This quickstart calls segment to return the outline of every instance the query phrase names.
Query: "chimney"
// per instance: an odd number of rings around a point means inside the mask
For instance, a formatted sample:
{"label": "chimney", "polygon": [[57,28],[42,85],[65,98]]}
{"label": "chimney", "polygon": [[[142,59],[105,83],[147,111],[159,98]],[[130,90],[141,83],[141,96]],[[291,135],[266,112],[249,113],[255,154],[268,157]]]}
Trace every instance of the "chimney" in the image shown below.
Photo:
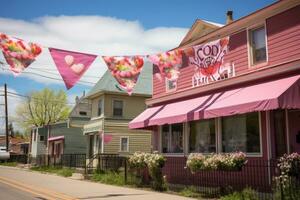
{"label": "chimney", "polygon": [[233,11],[227,11],[227,15],[226,13],[227,17],[226,20],[226,24],[228,24],[232,22],[233,22]]}

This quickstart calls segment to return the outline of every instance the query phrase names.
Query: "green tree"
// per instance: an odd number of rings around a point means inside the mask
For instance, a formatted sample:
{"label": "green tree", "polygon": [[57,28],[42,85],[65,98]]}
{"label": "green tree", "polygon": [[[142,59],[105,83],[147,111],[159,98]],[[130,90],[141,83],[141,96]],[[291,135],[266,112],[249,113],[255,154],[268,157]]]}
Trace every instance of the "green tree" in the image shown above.
{"label": "green tree", "polygon": [[57,91],[46,88],[40,91],[34,91],[28,95],[28,99],[21,103],[17,108],[16,115],[17,113],[17,121],[23,128],[28,129],[33,126],[42,126],[57,122],[63,120],[67,120],[70,110],[70,109],[67,105],[67,95],[63,90]]}

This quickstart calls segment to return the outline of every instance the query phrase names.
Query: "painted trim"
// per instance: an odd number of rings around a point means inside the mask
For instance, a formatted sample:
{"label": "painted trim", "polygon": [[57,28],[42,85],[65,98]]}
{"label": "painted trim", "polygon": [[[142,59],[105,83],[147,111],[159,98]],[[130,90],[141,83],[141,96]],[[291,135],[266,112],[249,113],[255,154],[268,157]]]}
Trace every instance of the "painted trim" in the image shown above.
{"label": "painted trim", "polygon": [[286,130],[286,141],[287,149],[286,149],[288,154],[290,154],[291,150],[290,152],[290,137],[289,124],[289,120],[288,111],[289,110],[285,109],[285,122],[286,126],[285,124]]}
{"label": "painted trim", "polygon": [[[129,136],[120,136],[119,141],[120,142],[119,145],[119,152],[129,152]],[[127,147],[126,151],[123,151],[122,148],[122,139],[123,139],[126,138],[127,140]]]}

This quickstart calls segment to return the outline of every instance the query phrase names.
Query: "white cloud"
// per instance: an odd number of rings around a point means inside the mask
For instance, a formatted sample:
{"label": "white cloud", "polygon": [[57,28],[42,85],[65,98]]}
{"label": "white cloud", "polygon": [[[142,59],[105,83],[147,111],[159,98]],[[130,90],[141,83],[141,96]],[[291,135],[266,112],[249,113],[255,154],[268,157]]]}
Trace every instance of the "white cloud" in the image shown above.
{"label": "white cloud", "polygon": [[[15,114],[16,109],[19,104],[21,103],[22,99],[16,95],[8,94],[8,99],[7,97],[8,105],[8,121],[13,123],[13,126],[15,130],[21,130],[21,128],[17,126],[15,119],[16,119]],[[0,134],[5,133],[5,117],[4,119],[5,113],[4,100],[4,96],[0,96],[0,105],[3,105],[1,106],[0,107]],[[8,88],[8,92],[18,94],[14,89],[10,88]],[[4,94],[2,87],[0,90],[0,95]]]}
{"label": "white cloud", "polygon": [[[52,47],[101,55],[119,55],[150,54],[165,51],[173,48],[177,46],[185,35],[188,30],[186,28],[166,27],[159,27],[147,30],[137,21],[129,21],[110,17],[96,16],[46,16],[30,21],[15,20],[15,19],[0,18],[0,32],[2,32],[29,41],[36,42],[47,47]],[[59,75],[48,51],[45,49],[38,59],[25,71],[38,73],[43,75],[61,79]],[[95,83],[101,76],[107,68],[102,59],[98,57],[90,68],[85,74],[81,80]],[[45,84],[57,83],[62,84],[64,82],[52,80],[26,73],[20,75],[25,76]],[[40,69],[47,68],[48,74],[44,71],[33,69],[38,68]],[[0,69],[0,73],[11,73],[9,72],[4,72]],[[1,61],[4,57],[0,57]]]}

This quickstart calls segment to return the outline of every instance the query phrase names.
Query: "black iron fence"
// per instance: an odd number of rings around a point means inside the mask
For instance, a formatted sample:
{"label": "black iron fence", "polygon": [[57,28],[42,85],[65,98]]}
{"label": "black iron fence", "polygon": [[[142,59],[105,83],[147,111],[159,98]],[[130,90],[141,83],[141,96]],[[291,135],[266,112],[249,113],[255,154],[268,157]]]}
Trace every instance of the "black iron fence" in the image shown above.
{"label": "black iron fence", "polygon": [[48,155],[38,155],[34,157],[30,156],[29,159],[29,163],[36,166],[57,166],[73,168],[85,168],[86,166],[86,154],[62,154],[58,156]]}
{"label": "black iron fence", "polygon": [[24,154],[11,154],[10,157],[6,162],[15,162],[23,164],[27,164],[28,162],[28,155]]}
{"label": "black iron fence", "polygon": [[97,170],[98,171],[105,171],[109,170],[113,171],[117,171],[124,166],[124,162],[126,159],[126,157],[123,157],[117,154],[95,154],[95,155],[89,158],[87,166],[87,171],[90,172]]}

